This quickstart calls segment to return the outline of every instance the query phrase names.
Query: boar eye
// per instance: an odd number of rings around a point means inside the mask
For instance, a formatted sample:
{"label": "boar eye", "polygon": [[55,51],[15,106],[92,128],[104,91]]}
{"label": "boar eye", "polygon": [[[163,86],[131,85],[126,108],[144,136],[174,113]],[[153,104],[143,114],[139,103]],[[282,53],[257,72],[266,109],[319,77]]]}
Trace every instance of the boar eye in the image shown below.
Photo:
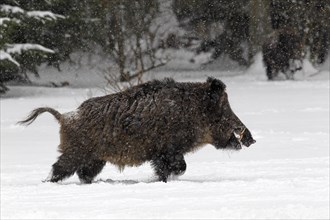
{"label": "boar eye", "polygon": [[220,123],[220,119],[216,119],[214,120],[215,124],[216,124]]}

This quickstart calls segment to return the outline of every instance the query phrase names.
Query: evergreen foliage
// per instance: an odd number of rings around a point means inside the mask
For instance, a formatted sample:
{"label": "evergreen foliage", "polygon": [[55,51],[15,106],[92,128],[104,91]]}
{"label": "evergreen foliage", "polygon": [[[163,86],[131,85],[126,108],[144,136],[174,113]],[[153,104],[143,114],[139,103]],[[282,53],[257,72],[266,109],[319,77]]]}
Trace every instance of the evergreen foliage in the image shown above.
{"label": "evergreen foliage", "polygon": [[248,1],[232,0],[208,0],[204,1],[198,0],[174,0],[174,10],[180,22],[198,38],[201,42],[198,52],[203,52],[213,50],[213,56],[214,60],[223,54],[227,54],[231,58],[237,61],[242,65],[248,65],[248,57],[243,54],[246,52],[246,45],[249,35],[249,22]]}
{"label": "evergreen foliage", "polygon": [[312,62],[318,64],[323,63],[328,55],[330,43],[330,1],[318,0],[290,0],[286,1],[278,0],[271,0],[271,16],[273,29],[283,29],[288,28],[296,31],[302,38],[307,50],[309,47]]}
{"label": "evergreen foliage", "polygon": [[42,63],[47,62],[58,66],[61,60],[59,57],[60,53],[56,53],[60,49],[56,46],[63,46],[60,44],[54,44],[55,40],[63,37],[63,34],[56,32],[54,24],[55,23],[60,20],[65,20],[64,16],[54,13],[49,10],[45,10],[51,5],[46,1],[12,1],[8,0],[0,5],[0,50],[1,54],[0,63],[0,81],[2,90],[5,92],[6,88],[2,83],[13,79],[25,81],[28,81],[27,72],[31,72],[38,76],[38,72],[37,67]]}

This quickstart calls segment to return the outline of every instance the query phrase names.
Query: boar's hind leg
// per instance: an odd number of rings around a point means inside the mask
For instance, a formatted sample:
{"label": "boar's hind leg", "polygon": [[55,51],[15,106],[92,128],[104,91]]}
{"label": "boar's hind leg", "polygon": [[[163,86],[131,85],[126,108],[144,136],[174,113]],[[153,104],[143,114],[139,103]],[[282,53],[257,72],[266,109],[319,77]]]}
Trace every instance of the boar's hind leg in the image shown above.
{"label": "boar's hind leg", "polygon": [[168,153],[163,153],[155,156],[153,160],[152,161],[152,166],[154,167],[156,175],[158,176],[160,181],[167,182],[167,179],[170,174],[173,174],[178,175],[183,174],[186,169],[186,163],[185,163],[183,155],[181,153],[167,152]]}
{"label": "boar's hind leg", "polygon": [[88,183],[88,184],[92,182],[94,178],[95,177],[101,172],[106,163],[106,161],[100,160],[93,160],[88,163],[83,165],[77,170],[77,174],[79,178],[82,183]]}
{"label": "boar's hind leg", "polygon": [[74,174],[78,167],[79,161],[79,159],[75,157],[75,156],[73,153],[67,152],[61,155],[58,160],[52,167],[53,168],[52,171],[51,176],[49,181],[52,182],[57,182],[64,179],[69,177]]}

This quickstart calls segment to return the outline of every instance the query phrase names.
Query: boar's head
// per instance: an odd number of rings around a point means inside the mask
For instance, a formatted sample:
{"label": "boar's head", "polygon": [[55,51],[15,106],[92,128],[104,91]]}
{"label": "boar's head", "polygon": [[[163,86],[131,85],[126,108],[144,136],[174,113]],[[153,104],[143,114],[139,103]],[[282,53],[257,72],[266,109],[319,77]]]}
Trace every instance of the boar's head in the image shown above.
{"label": "boar's head", "polygon": [[208,88],[207,95],[209,99],[209,104],[207,105],[210,127],[211,136],[212,140],[212,144],[218,149],[231,149],[238,150],[242,148],[242,144],[248,147],[256,142],[253,138],[249,130],[240,120],[235,114],[232,110],[229,103],[227,94],[225,90],[226,86],[223,82],[217,79],[212,78],[208,78],[207,82]]}

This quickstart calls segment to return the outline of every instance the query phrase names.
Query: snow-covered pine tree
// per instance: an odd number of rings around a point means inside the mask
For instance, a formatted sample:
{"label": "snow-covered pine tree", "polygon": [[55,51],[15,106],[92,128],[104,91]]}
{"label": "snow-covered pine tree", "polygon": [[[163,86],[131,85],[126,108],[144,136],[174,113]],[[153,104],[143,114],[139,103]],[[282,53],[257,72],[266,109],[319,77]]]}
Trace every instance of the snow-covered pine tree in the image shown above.
{"label": "snow-covered pine tree", "polygon": [[[28,81],[27,72],[31,72],[38,76],[37,68],[41,63],[49,61],[50,55],[56,54],[53,48],[48,48],[44,45],[45,39],[44,35],[49,30],[49,26],[57,20],[60,19],[64,19],[64,16],[56,14],[46,10],[38,10],[38,8],[32,5],[24,4],[24,0],[22,5],[20,1],[6,0],[4,4],[0,4],[0,94],[8,90],[5,86],[4,83],[11,80],[23,80]],[[45,1],[43,7],[47,5]]]}

